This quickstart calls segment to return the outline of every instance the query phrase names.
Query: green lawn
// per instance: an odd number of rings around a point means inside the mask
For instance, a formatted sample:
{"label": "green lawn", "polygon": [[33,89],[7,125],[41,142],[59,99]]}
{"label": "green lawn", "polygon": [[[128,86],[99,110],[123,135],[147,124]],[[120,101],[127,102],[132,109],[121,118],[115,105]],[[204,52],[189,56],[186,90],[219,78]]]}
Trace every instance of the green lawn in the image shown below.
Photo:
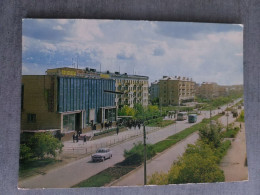
{"label": "green lawn", "polygon": [[86,180],[83,181],[78,184],[74,185],[73,188],[80,187],[99,187],[104,186],[109,183],[121,177],[121,176],[126,174],[134,169],[135,169],[135,167],[119,166],[115,165],[117,166],[111,167],[110,167],[91,177]]}
{"label": "green lawn", "polygon": [[62,161],[51,158],[47,158],[42,160],[38,159],[33,160],[22,163],[20,163],[19,168],[19,178],[24,178],[32,176],[38,174],[45,174],[45,172],[44,168],[49,165],[53,165],[53,164],[61,162]]}

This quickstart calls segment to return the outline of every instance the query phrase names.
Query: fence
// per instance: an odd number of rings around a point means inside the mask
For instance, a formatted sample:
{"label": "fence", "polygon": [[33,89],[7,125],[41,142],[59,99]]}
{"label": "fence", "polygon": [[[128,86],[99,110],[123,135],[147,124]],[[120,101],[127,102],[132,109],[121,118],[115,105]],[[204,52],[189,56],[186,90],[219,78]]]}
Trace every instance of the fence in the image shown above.
{"label": "fence", "polygon": [[[117,144],[122,142],[131,138],[138,137],[143,135],[143,128],[140,128],[140,130],[129,130],[125,132],[119,133],[119,135],[117,136],[109,136],[104,139],[90,141],[84,142],[82,140],[82,146],[81,144],[76,146],[68,146],[63,148],[63,154],[90,154],[95,153],[98,148],[110,147]],[[151,133],[161,128],[159,127],[146,127],[147,134]],[[132,131],[130,134],[129,131]]]}

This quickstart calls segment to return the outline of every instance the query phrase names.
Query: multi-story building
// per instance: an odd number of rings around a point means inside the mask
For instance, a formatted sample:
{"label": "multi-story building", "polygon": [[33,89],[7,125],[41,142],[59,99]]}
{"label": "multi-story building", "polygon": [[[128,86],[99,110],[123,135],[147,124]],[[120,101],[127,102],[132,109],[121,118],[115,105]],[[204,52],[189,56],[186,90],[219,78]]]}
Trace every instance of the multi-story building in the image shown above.
{"label": "multi-story building", "polygon": [[148,95],[149,97],[148,88],[148,81],[149,77],[146,76],[134,75],[121,74],[117,73],[113,74],[110,73],[111,78],[115,79],[116,81],[116,92],[120,92],[124,93],[122,95],[118,94],[116,95],[116,99],[115,101],[117,106],[120,108],[124,105],[127,105],[133,108],[134,104],[141,104],[144,106],[148,106]]}
{"label": "multi-story building", "polygon": [[159,81],[155,80],[157,81],[151,83],[150,90],[150,99],[152,100],[158,98],[159,98]]}
{"label": "multi-story building", "polygon": [[78,76],[85,77],[104,79],[111,79],[115,80],[115,91],[123,94],[116,94],[115,99],[115,106],[117,106],[117,108],[121,108],[123,105],[127,105],[131,107],[138,103],[144,105],[142,106],[147,106],[148,104],[149,93],[148,90],[149,90],[148,81],[149,77],[147,76],[135,75],[128,75],[127,73],[121,74],[119,72],[115,72],[113,73],[109,71],[101,72],[96,71],[96,69],[92,69],[88,68],[84,69],[63,68],[61,69],[55,69],[47,70],[47,74],[56,74],[56,72],[70,74],[74,71],[74,73],[73,74]]}
{"label": "multi-story building", "polygon": [[163,78],[159,80],[159,101],[161,105],[178,105],[182,102],[193,101],[195,96],[195,82],[193,82],[191,78],[187,78],[183,77],[183,78],[177,76],[173,77],[163,76]]}
{"label": "multi-story building", "polygon": [[211,98],[218,97],[219,95],[219,85],[218,87],[217,83],[211,82],[203,82],[199,88],[198,91],[198,95],[203,98]]}
{"label": "multi-story building", "polygon": [[59,129],[64,133],[71,131],[84,129],[90,124],[92,123],[108,121],[116,121],[117,111],[115,104],[115,94],[105,93],[104,90],[115,91],[115,80],[111,79],[106,79],[81,77],[76,74],[83,73],[78,69],[61,68],[57,69],[48,70],[46,75],[26,75],[22,76],[22,103],[21,126],[22,130],[38,130]]}

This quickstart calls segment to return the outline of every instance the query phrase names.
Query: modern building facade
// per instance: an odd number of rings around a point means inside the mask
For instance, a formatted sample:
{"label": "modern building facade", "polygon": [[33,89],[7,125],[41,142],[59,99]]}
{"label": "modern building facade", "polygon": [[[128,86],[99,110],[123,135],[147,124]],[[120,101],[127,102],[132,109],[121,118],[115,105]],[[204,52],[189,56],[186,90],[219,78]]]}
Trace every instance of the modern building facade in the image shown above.
{"label": "modern building facade", "polygon": [[77,76],[77,70],[73,70],[64,68],[66,69],[59,69],[55,71],[47,71],[47,75],[31,75],[22,76],[22,104],[21,124],[22,130],[38,130],[59,129],[64,133],[71,131],[84,129],[89,125],[97,122],[112,121],[116,121],[117,111],[115,104],[115,94],[105,93],[104,90],[115,91],[115,80],[111,79],[101,79],[81,77]]}
{"label": "modern building facade", "polygon": [[195,83],[191,78],[187,78],[183,77],[183,78],[177,76],[173,77],[163,76],[163,78],[159,80],[159,99],[160,105],[166,106],[169,105],[178,105],[182,103],[182,102],[193,101],[195,97]]}

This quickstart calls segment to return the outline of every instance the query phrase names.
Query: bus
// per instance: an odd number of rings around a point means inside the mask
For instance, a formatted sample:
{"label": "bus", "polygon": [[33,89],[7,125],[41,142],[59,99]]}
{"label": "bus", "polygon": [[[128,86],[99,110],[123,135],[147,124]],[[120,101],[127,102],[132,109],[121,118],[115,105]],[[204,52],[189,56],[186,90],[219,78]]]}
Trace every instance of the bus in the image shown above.
{"label": "bus", "polygon": [[187,112],[179,112],[177,115],[177,120],[180,121],[188,119],[187,118]]}
{"label": "bus", "polygon": [[197,120],[197,115],[195,114],[190,114],[188,117],[188,122],[191,123],[195,123]]}

